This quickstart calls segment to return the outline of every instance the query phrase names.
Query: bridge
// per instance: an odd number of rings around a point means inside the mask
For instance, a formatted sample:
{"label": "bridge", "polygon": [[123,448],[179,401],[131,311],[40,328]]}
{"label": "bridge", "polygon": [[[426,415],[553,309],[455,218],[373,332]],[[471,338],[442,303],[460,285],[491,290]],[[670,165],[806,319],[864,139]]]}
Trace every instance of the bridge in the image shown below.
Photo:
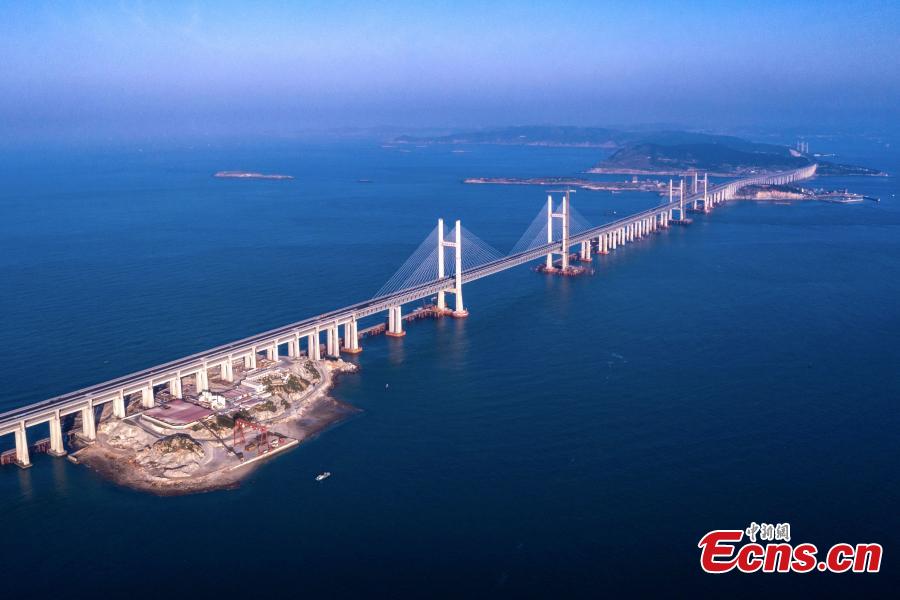
{"label": "bridge", "polygon": [[[174,397],[183,397],[183,380],[190,377],[197,392],[208,388],[211,370],[223,380],[233,382],[235,361],[242,361],[244,369],[255,370],[260,353],[276,361],[285,346],[289,357],[307,356],[317,359],[361,352],[358,319],[387,311],[387,336],[404,336],[402,308],[404,304],[437,296],[437,312],[461,319],[468,315],[463,300],[463,285],[532,261],[544,258],[543,271],[566,275],[578,269],[570,264],[572,247],[578,247],[578,260],[588,262],[592,253],[606,254],[658,230],[690,223],[688,212],[709,212],[732,198],[744,186],[766,184],[786,184],[815,176],[817,164],[794,170],[760,175],[709,186],[707,177],[693,172],[686,187],[683,177],[676,188],[670,179],[666,202],[601,226],[590,226],[570,204],[567,190],[556,204],[549,195],[546,212],[542,211],[513,249],[506,257],[462,228],[457,220],[448,237],[443,220],[384,287],[371,299],[299,321],[240,340],[0,414],[0,436],[15,435],[15,462],[22,468],[30,466],[28,428],[49,423],[51,456],[65,456],[61,418],[78,413],[81,417],[81,438],[88,442],[96,439],[96,409],[112,402],[112,418],[125,418],[127,401],[139,400],[143,408],[153,408],[156,386],[165,386]],[[446,295],[454,296],[452,310],[447,306]]]}

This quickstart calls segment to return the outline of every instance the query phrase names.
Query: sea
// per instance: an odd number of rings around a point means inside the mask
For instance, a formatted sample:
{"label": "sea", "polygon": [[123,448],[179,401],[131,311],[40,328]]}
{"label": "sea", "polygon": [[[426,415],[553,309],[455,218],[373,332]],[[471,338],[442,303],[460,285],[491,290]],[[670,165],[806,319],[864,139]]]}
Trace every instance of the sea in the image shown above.
{"label": "sea", "polygon": [[[0,467],[0,597],[228,597],[644,597],[887,594],[897,591],[900,548],[898,457],[900,453],[900,184],[892,177],[820,178],[810,185],[854,190],[881,199],[857,204],[736,202],[593,260],[592,276],[549,277],[523,266],[466,285],[467,319],[420,320],[407,325],[404,339],[364,338],[358,373],[342,376],[332,395],[362,411],[256,470],[237,489],[177,497],[157,497],[116,486],[83,466],[37,454],[30,469]],[[546,204],[547,186],[464,185],[466,177],[579,176],[607,152],[596,148],[393,145],[380,140],[199,140],[190,141],[33,144],[0,149],[0,412],[373,297],[442,218],[462,225],[501,253],[508,252]],[[714,529],[745,529],[753,523],[789,524],[793,544],[880,543],[885,553],[879,574],[705,574],[700,565],[699,539]],[[900,151],[888,139],[831,136],[811,144],[844,160],[900,174]],[[586,220],[598,225],[660,202],[654,194],[576,191],[571,202]],[[292,174],[293,180],[231,180],[212,177],[220,169]]]}

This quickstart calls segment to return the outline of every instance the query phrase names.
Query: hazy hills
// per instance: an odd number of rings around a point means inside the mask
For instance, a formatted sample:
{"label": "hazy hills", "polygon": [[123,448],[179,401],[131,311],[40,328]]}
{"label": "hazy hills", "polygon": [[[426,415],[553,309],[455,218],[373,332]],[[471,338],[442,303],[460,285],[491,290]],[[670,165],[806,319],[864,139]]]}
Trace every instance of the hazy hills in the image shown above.
{"label": "hazy hills", "polygon": [[[733,175],[763,171],[791,169],[810,164],[814,159],[784,146],[754,142],[733,136],[671,130],[631,131],[598,127],[548,126],[515,126],[431,136],[400,136],[393,140],[397,143],[433,144],[477,144],[594,147],[615,151],[592,168],[590,172],[603,173],[668,174],[694,170],[699,170],[722,175]],[[879,171],[862,167],[820,161],[820,174],[879,175]]]}

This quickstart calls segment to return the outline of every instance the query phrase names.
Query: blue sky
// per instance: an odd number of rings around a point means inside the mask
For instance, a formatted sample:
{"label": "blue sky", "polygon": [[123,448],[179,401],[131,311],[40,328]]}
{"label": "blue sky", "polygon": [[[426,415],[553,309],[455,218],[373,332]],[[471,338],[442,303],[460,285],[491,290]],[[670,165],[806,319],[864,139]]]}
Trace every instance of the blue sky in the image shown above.
{"label": "blue sky", "polygon": [[156,132],[239,133],[388,125],[415,127],[463,127],[526,123],[609,124],[667,122],[714,128],[744,125],[869,127],[894,126],[900,113],[900,2],[623,2],[457,2],[5,2],[0,5],[0,130],[10,136],[95,131],[144,134]]}

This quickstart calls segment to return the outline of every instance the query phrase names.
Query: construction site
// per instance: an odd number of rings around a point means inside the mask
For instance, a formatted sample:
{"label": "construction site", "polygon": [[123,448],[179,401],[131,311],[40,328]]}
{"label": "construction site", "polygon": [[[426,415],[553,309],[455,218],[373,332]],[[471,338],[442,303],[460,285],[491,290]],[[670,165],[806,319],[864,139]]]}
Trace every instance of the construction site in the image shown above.
{"label": "construction site", "polygon": [[68,456],[72,462],[85,464],[127,486],[166,494],[194,492],[233,486],[248,470],[247,466],[290,449],[315,432],[315,427],[306,428],[293,422],[305,419],[314,424],[328,423],[336,402],[327,395],[335,372],[355,370],[355,366],[340,360],[312,360],[308,358],[281,357],[276,360],[259,357],[253,370],[235,366],[231,380],[210,376],[204,389],[197,390],[197,384],[184,383],[180,397],[174,396],[168,388],[155,392],[153,408],[144,408],[138,403],[130,404],[125,418],[117,419],[100,417],[95,440],[89,443],[78,433],[70,434],[69,445],[77,449]]}

